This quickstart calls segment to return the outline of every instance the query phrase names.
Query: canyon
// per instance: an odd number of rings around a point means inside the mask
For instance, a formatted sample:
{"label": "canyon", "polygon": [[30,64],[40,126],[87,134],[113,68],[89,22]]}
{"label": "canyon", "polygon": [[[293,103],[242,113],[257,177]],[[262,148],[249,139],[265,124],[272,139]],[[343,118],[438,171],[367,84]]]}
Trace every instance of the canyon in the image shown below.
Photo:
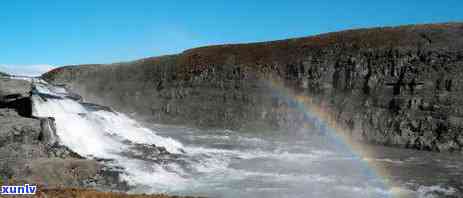
{"label": "canyon", "polygon": [[[89,196],[114,197],[150,197],[143,194],[164,193],[183,196],[228,197],[445,197],[451,198],[460,197],[463,192],[463,155],[463,23],[444,23],[349,30],[301,38],[255,43],[218,45],[190,49],[178,54],[110,64],[75,65],[59,67],[35,78],[16,76],[0,73],[0,173],[4,184],[37,184],[40,192],[37,196]],[[99,192],[94,190],[123,192],[119,193]]]}
{"label": "canyon", "polygon": [[220,45],[191,49],[178,54],[105,65],[81,65],[60,67],[43,75],[44,79],[57,84],[65,84],[72,90],[92,102],[105,104],[147,122],[190,126],[202,128],[225,128],[235,130],[296,130],[302,127],[306,121],[302,112],[291,107],[291,101],[279,96],[279,91],[268,85],[274,81],[295,92],[296,97],[308,97],[312,105],[321,106],[354,140],[376,144],[423,150],[461,152],[463,148],[463,135],[462,131],[463,115],[462,79],[463,71],[463,23],[448,23],[350,30],[308,37],[257,43]]}

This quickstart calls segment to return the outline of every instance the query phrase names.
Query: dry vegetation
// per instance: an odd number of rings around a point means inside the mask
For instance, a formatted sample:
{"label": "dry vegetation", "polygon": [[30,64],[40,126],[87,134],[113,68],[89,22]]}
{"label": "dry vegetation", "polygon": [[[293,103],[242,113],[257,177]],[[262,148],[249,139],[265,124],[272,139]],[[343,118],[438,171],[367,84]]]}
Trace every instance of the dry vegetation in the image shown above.
{"label": "dry vegetation", "polygon": [[351,49],[384,47],[393,46],[405,46],[414,45],[421,37],[417,31],[422,31],[443,30],[454,27],[463,28],[463,23],[444,23],[442,24],[434,24],[412,25],[394,27],[368,28],[351,30],[329,33],[306,37],[266,42],[239,44],[234,44],[210,46],[195,48],[185,51],[180,58],[179,65],[196,65],[201,64],[216,65],[225,64],[230,54],[235,56],[235,63],[240,64],[254,64],[258,62],[271,64],[271,61],[289,59],[293,56],[299,56],[305,49],[320,50],[326,48],[347,48]]}
{"label": "dry vegetation", "polygon": [[139,195],[131,195],[123,193],[105,192],[101,192],[93,190],[81,189],[75,189],[69,188],[71,189],[47,189],[39,191],[36,195],[32,196],[0,196],[0,197],[13,198],[27,197],[50,198],[185,198],[187,197],[171,196],[161,194],[157,195],[147,195],[143,194]]}

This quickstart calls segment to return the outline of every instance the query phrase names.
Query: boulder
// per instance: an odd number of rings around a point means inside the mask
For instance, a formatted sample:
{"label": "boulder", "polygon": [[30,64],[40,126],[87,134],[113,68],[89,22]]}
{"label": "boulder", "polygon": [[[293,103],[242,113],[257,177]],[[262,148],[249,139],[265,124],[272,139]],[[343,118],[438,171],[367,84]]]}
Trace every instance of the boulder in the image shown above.
{"label": "boulder", "polygon": [[30,96],[31,83],[25,80],[9,79],[4,78],[0,78],[0,104],[3,103],[7,103],[12,101]]}

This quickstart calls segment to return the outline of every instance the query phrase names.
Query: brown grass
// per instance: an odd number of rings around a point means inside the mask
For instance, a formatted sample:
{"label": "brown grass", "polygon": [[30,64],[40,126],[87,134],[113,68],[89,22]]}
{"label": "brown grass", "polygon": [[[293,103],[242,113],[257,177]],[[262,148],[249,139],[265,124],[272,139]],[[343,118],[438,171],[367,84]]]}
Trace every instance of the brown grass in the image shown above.
{"label": "brown grass", "polygon": [[[407,47],[416,47],[418,43],[423,42],[421,32],[434,31],[445,31],[453,29],[463,29],[463,23],[441,23],[439,24],[429,24],[409,25],[394,27],[367,28],[328,33],[312,36],[282,40],[264,42],[237,44],[231,44],[208,46],[190,49],[183,52],[177,55],[172,59],[167,58],[168,56],[152,57],[138,60],[134,62],[140,65],[152,66],[163,64],[163,60],[169,59],[176,68],[177,79],[189,79],[193,73],[200,73],[210,67],[220,65],[238,65],[247,67],[260,69],[261,66],[275,65],[275,63],[282,63],[291,64],[311,55],[315,55],[329,51],[343,51],[350,52],[363,49],[390,48],[394,46]],[[53,76],[53,73],[59,73],[61,68],[46,73],[45,77]],[[83,70],[86,66],[78,66],[79,70]],[[95,65],[87,65],[91,67]]]}
{"label": "brown grass", "polygon": [[0,197],[11,198],[29,197],[46,198],[186,198],[188,197],[172,196],[162,194],[154,195],[148,195],[144,194],[136,195],[130,195],[125,193],[107,192],[100,192],[95,190],[83,189],[67,188],[69,189],[48,189],[40,190],[36,195],[22,196],[0,196]]}
{"label": "brown grass", "polygon": [[266,42],[239,44],[233,44],[209,46],[191,49],[185,51],[179,55],[175,65],[180,68],[177,73],[192,71],[198,73],[215,65],[225,65],[229,64],[245,66],[258,67],[264,65],[273,65],[276,63],[285,63],[292,64],[292,62],[308,56],[308,52],[315,54],[330,51],[355,51],[361,49],[369,49],[390,48],[396,46],[405,47],[416,47],[419,43],[423,42],[422,32],[435,31],[446,31],[452,29],[463,29],[463,23],[444,23],[438,24],[411,25],[395,27],[367,28],[329,33],[306,37]]}

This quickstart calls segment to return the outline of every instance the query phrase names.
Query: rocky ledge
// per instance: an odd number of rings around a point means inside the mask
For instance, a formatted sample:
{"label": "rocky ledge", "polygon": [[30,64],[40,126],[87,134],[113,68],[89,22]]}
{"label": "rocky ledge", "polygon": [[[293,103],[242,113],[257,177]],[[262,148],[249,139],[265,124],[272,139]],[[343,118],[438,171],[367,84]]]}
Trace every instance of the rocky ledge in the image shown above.
{"label": "rocky ledge", "polygon": [[[126,197],[168,198],[172,196],[162,195],[130,195],[117,192],[129,190],[129,186],[118,178],[121,173],[110,169],[97,159],[93,160],[84,158],[64,146],[58,144],[53,118],[37,118],[32,115],[31,83],[25,80],[11,79],[6,75],[1,75],[0,80],[0,185],[16,185],[33,184],[38,186],[36,197]],[[88,103],[82,103],[93,109],[101,109],[108,110],[108,108]],[[115,192],[100,192],[102,191],[117,191]]]}
{"label": "rocky ledge", "polygon": [[149,122],[186,125],[211,128],[227,128],[239,130],[264,130],[271,129],[294,132],[305,124],[304,113],[295,108],[292,101],[280,96],[280,90],[273,88],[270,82],[276,82],[295,92],[291,98],[308,98],[310,103],[321,108],[328,114],[354,139],[370,143],[432,151],[463,151],[463,23],[447,23],[352,30],[294,39],[269,42],[212,46],[188,50],[180,54],[107,65],[91,65],[69,66],[56,69],[44,75],[48,80],[69,85],[73,90],[96,103],[105,104]]}
{"label": "rocky ledge", "polygon": [[88,187],[105,190],[112,189],[124,190],[124,185],[118,180],[118,174],[106,169],[103,165],[94,160],[87,160],[65,147],[56,142],[53,118],[36,118],[32,116],[32,110],[30,97],[31,83],[25,80],[21,80],[4,78],[0,78],[0,178],[3,184],[36,184],[45,188],[68,187]]}

